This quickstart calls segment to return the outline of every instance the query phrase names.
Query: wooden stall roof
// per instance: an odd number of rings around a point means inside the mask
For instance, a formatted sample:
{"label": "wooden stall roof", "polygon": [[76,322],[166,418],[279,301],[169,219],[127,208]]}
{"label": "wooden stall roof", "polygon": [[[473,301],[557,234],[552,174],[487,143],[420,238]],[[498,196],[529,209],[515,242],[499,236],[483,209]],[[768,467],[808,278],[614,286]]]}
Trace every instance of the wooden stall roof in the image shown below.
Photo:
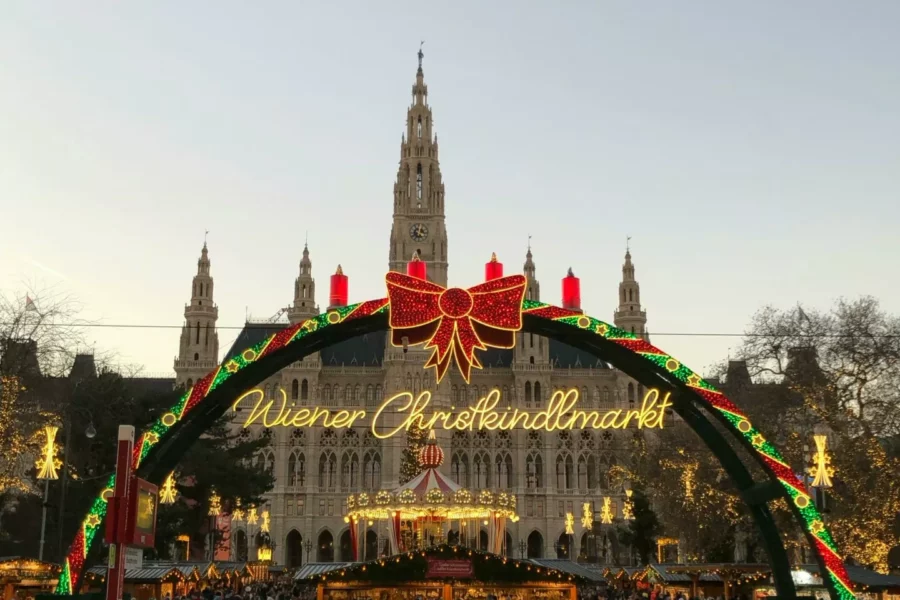
{"label": "wooden stall roof", "polygon": [[352,563],[342,568],[337,568],[316,574],[312,574],[304,578],[308,581],[317,579],[321,582],[379,582],[388,583],[402,581],[420,581],[425,579],[427,558],[448,559],[472,559],[475,580],[485,582],[556,583],[580,585],[593,582],[584,576],[569,573],[557,568],[543,566],[526,559],[514,559],[462,547],[444,545],[426,550],[408,552],[363,563]]}
{"label": "wooden stall roof", "polygon": [[[858,587],[864,591],[900,590],[900,577],[893,575],[886,575],[863,567],[857,566],[846,565],[847,572],[854,586]],[[812,574],[819,574],[819,570],[817,565],[804,565],[799,568]]]}
{"label": "wooden stall roof", "polygon": [[567,559],[543,559],[531,558],[529,562],[545,567],[559,571],[582,578],[588,582],[595,583],[607,583],[601,571],[589,568],[585,566]]}
{"label": "wooden stall roof", "polygon": [[[187,574],[180,568],[169,566],[156,566],[151,563],[149,563],[139,569],[126,569],[124,577],[125,581],[131,583],[157,583],[176,580],[181,581],[191,580],[199,581],[200,577],[196,567],[186,568]],[[107,577],[108,568],[105,566],[95,566],[86,571],[90,574],[96,576]]]}
{"label": "wooden stall roof", "polygon": [[32,558],[20,556],[6,556],[0,558],[0,577],[7,578],[26,578],[54,577],[58,574],[60,570],[59,566],[53,563],[45,562]]}
{"label": "wooden stall roof", "polygon": [[317,579],[320,576],[331,571],[347,568],[360,563],[347,562],[333,563],[335,562],[323,563],[307,563],[298,569],[293,578],[296,581]]}

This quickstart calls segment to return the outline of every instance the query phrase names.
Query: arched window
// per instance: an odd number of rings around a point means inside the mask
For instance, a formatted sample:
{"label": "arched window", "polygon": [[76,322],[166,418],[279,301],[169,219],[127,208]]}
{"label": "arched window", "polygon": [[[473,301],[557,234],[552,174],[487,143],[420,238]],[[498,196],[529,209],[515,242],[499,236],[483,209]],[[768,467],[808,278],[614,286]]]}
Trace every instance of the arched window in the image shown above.
{"label": "arched window", "polygon": [[417,130],[417,136],[420,140],[421,139],[423,134],[423,125],[421,116],[418,117]]}
{"label": "arched window", "polygon": [[301,385],[300,396],[301,400],[308,400],[309,394],[309,384],[307,379],[303,379]]}
{"label": "arched window", "polygon": [[351,384],[347,384],[345,388],[345,392],[344,399],[345,404],[352,404],[354,400],[353,393],[353,387]]}
{"label": "arched window", "polygon": [[541,386],[539,382],[534,382],[534,402],[539,406],[542,401]]}
{"label": "arched window", "polygon": [[332,534],[327,529],[318,535],[317,554],[316,558],[317,562],[334,562],[334,547]]}
{"label": "arched window", "polygon": [[359,472],[360,468],[359,461],[359,455],[355,452],[345,452],[342,457],[341,470],[341,487],[345,490],[352,490],[357,488],[359,484]]}
{"label": "arched window", "polygon": [[584,490],[588,488],[588,470],[587,457],[583,454],[581,454],[578,459],[577,470],[577,489]]}
{"label": "arched window", "polygon": [[496,464],[495,469],[497,485],[497,488],[504,489],[509,489],[513,487],[513,468],[511,455],[506,453],[496,455]]}
{"label": "arched window", "polygon": [[295,400],[299,399],[299,383],[297,379],[293,379],[291,385],[291,400]]}
{"label": "arched window", "polygon": [[296,456],[293,452],[288,459],[287,474],[288,486],[294,486],[296,482]]}
{"label": "arched window", "polygon": [[198,321],[195,328],[196,334],[195,339],[195,343],[199,344],[200,338],[200,325],[199,321]]}
{"label": "arched window", "polygon": [[543,554],[543,536],[536,530],[530,533],[527,540],[527,558],[541,558]]}
{"label": "arched window", "polygon": [[473,471],[475,488],[480,489],[485,489],[490,488],[490,458],[486,452],[479,453],[476,453],[473,462]]}
{"label": "arched window", "polygon": [[336,480],[336,473],[337,459],[334,452],[323,452],[320,456],[318,477],[320,489],[325,490],[325,489],[332,490],[335,488]]}
{"label": "arched window", "polygon": [[526,381],[524,389],[525,400],[526,404],[530,404],[532,400],[532,387],[531,382]]}
{"label": "arched window", "polygon": [[539,489],[544,487],[543,476],[543,463],[541,455],[536,452],[531,452],[526,459],[526,484],[529,489]]}
{"label": "arched window", "polygon": [[609,388],[606,386],[604,386],[603,391],[603,402],[608,405],[611,401],[611,397]]}
{"label": "arched window", "polygon": [[186,387],[189,389],[193,387],[193,380],[189,378],[186,383]]}
{"label": "arched window", "polygon": [[382,387],[379,383],[375,388],[375,404],[378,405],[382,402]]}
{"label": "arched window", "polygon": [[374,386],[371,384],[369,384],[366,389],[366,406],[370,407],[375,405]]}
{"label": "arched window", "polygon": [[370,451],[365,454],[363,465],[363,487],[370,490],[374,490],[379,488],[381,484],[381,457],[379,452]]}
{"label": "arched window", "polygon": [[199,353],[195,353],[194,356],[194,361],[198,361],[199,359]]}
{"label": "arched window", "polygon": [[627,387],[627,396],[628,402],[633,403],[635,400],[635,390],[634,385],[633,383],[629,383]]}
{"label": "arched window", "polygon": [[286,554],[286,562],[288,568],[292,568],[299,567],[302,563],[303,552],[302,535],[297,531],[292,529],[286,538],[286,545],[287,549]]}
{"label": "arched window", "polygon": [[469,488],[469,466],[468,457],[465,452],[455,452],[451,459],[451,476],[456,483],[465,488]]}

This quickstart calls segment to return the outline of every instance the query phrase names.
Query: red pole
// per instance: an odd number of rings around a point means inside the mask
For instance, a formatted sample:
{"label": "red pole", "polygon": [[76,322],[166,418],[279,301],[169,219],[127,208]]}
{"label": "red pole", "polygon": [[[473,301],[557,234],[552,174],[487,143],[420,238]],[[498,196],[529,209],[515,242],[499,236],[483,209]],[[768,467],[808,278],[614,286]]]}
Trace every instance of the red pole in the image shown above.
{"label": "red pole", "polygon": [[119,425],[118,437],[115,484],[112,498],[115,508],[112,536],[112,542],[110,546],[109,565],[107,583],[106,600],[118,600],[122,598],[125,569],[126,545],[125,541],[127,517],[128,516],[130,483],[132,472],[132,453],[134,441],[135,430],[133,426],[125,425]]}

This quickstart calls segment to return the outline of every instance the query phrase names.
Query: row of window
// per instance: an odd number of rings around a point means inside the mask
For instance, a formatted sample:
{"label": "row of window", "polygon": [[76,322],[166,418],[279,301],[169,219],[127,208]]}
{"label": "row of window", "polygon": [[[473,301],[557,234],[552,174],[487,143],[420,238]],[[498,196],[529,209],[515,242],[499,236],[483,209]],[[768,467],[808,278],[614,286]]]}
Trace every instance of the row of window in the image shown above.
{"label": "row of window", "polygon": [[[460,486],[477,489],[493,487],[501,489],[508,489],[515,486],[513,461],[509,453],[498,453],[492,460],[488,452],[476,452],[470,461],[468,452],[458,451],[452,455],[450,467],[451,476]],[[557,489],[594,489],[598,487],[605,489],[610,487],[609,471],[617,462],[610,454],[597,459],[593,454],[583,453],[576,459],[569,453],[564,451],[557,454],[555,465],[555,475],[554,482]],[[544,460],[540,453],[532,452],[526,457],[525,474],[526,489],[542,489],[546,486]]]}

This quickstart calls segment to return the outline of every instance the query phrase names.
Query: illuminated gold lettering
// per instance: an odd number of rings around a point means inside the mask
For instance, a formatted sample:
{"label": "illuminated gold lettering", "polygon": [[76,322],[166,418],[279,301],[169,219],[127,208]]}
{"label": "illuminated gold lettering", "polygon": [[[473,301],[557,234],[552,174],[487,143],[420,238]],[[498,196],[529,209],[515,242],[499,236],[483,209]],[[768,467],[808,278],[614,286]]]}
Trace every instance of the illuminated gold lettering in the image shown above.
{"label": "illuminated gold lettering", "polygon": [[[639,409],[614,409],[602,412],[594,410],[587,411],[575,408],[580,398],[578,389],[558,390],[552,394],[546,408],[533,413],[510,407],[498,408],[502,398],[499,390],[495,389],[480,399],[471,408],[428,411],[432,398],[431,392],[425,390],[416,396],[409,391],[401,392],[385,400],[372,415],[370,426],[373,435],[380,439],[386,439],[414,427],[424,429],[440,429],[448,431],[501,430],[523,429],[549,431],[580,429],[624,429],[633,423],[638,429],[663,429],[665,413],[672,405],[668,391],[662,398],[658,389],[647,390]],[[261,390],[255,389],[242,394],[233,405],[232,410],[237,411],[240,403],[247,398],[256,398],[256,402],[244,422],[243,428],[256,424],[269,428],[277,426],[296,428],[318,426],[337,428],[350,428],[358,421],[366,419],[368,415],[366,410],[338,410],[334,412],[323,407],[297,408],[288,405],[286,392],[281,390],[280,404],[276,406],[276,400],[267,400]]]}

